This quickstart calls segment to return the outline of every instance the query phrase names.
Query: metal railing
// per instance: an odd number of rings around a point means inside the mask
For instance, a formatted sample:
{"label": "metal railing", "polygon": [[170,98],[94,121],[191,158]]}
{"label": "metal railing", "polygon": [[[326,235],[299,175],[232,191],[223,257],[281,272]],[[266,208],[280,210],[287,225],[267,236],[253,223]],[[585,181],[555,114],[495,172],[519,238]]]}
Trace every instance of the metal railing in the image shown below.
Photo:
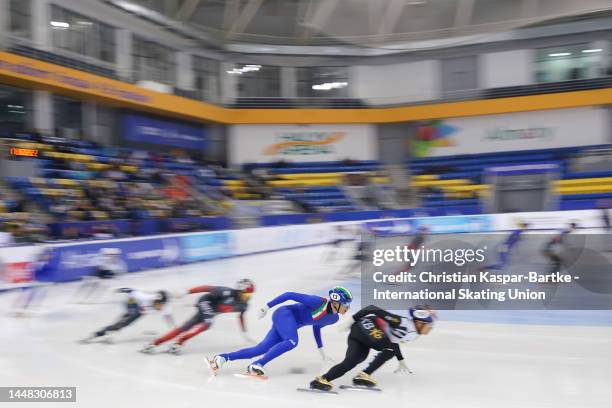
{"label": "metal railing", "polygon": [[152,67],[146,67],[138,73],[131,69],[121,70],[117,64],[101,61],[94,58],[77,54],[63,49],[53,48],[47,50],[38,48],[32,41],[8,35],[4,39],[4,47],[10,52],[114,79],[133,82],[138,79],[143,79],[161,83],[170,87],[170,91],[179,96],[195,100],[199,100],[238,109],[311,108],[340,109],[357,109],[375,107],[388,107],[418,105],[454,101],[499,98],[606,88],[612,87],[612,79],[609,68],[601,77],[495,88],[485,88],[440,92],[436,96],[430,93],[408,93],[404,95],[380,97],[375,94],[359,98],[343,97],[326,97],[322,91],[321,97],[269,97],[242,95],[230,98],[228,96],[208,97],[198,90],[177,88],[167,73]]}

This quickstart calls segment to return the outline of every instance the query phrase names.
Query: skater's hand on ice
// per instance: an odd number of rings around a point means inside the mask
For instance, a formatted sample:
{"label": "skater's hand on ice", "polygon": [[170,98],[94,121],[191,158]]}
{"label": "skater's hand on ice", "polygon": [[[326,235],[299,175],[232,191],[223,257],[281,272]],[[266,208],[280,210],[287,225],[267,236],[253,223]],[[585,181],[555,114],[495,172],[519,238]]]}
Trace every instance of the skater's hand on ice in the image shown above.
{"label": "skater's hand on ice", "polygon": [[323,348],[319,348],[318,350],[321,358],[322,363],[327,364],[334,364],[335,362],[333,359],[326,354]]}
{"label": "skater's hand on ice", "polygon": [[268,312],[269,308],[267,305],[265,305],[261,307],[258,312],[258,318],[261,319],[266,316],[267,312]]}
{"label": "skater's hand on ice", "polygon": [[406,364],[404,360],[400,360],[398,366],[398,368],[393,372],[396,374],[405,374],[412,373]]}

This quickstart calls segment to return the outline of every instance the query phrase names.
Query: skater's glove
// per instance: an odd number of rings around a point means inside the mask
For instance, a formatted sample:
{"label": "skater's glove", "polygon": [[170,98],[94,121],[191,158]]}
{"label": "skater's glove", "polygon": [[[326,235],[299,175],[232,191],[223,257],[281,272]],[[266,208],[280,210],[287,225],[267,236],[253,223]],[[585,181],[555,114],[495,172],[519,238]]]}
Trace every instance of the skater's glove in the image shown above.
{"label": "skater's glove", "polygon": [[409,369],[404,360],[400,360],[398,366],[398,368],[393,372],[396,374],[406,374],[411,373],[410,369]]}
{"label": "skater's glove", "polygon": [[269,308],[267,305],[265,305],[261,307],[258,312],[258,318],[261,319],[266,316],[267,312],[268,312]]}
{"label": "skater's glove", "polygon": [[321,361],[325,364],[331,364],[335,363],[335,361],[325,353],[324,349],[322,347],[318,349],[321,359]]}

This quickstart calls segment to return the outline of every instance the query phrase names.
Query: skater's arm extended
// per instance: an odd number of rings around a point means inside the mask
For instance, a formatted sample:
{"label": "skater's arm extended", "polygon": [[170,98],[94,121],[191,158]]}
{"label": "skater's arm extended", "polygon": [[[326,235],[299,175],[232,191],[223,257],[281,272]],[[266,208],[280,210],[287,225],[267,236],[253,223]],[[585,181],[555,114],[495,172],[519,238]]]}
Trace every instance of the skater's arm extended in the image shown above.
{"label": "skater's arm extended", "polygon": [[214,291],[216,288],[215,286],[206,285],[202,285],[200,286],[194,287],[188,290],[187,294],[193,294],[197,293],[210,292]]}
{"label": "skater's arm extended", "polygon": [[304,304],[310,307],[315,308],[319,307],[324,299],[322,297],[298,293],[296,292],[287,292],[273,299],[267,303],[267,307],[271,308],[275,306],[291,300],[295,302]]}
{"label": "skater's arm extended", "polygon": [[397,358],[398,361],[403,361],[404,359],[404,358],[401,351],[399,343],[392,343],[392,347],[396,358]]}
{"label": "skater's arm extended", "polygon": [[373,305],[371,305],[362,309],[356,313],[352,316],[355,321],[357,321],[363,317],[369,315],[374,315],[382,319],[392,326],[395,327],[401,323],[401,317],[378,307]]}
{"label": "skater's arm extended", "polygon": [[317,348],[321,349],[323,346],[321,334],[321,326],[315,325],[313,325],[313,334],[315,339],[316,345],[317,343]]}

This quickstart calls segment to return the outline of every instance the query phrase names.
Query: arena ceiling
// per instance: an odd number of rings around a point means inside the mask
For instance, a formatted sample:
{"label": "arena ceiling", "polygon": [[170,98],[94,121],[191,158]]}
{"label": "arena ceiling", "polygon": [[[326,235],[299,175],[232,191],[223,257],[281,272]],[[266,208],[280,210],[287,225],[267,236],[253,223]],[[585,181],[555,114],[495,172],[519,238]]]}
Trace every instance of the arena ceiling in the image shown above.
{"label": "arena ceiling", "polygon": [[[308,46],[313,45],[333,45],[372,46],[401,42],[435,40],[468,35],[494,33],[527,26],[559,21],[572,20],[610,14],[612,0],[226,0],[105,0],[121,7],[130,4],[135,4],[145,10],[204,33],[219,44],[241,43]],[[132,7],[130,11],[134,12],[137,8]]]}

